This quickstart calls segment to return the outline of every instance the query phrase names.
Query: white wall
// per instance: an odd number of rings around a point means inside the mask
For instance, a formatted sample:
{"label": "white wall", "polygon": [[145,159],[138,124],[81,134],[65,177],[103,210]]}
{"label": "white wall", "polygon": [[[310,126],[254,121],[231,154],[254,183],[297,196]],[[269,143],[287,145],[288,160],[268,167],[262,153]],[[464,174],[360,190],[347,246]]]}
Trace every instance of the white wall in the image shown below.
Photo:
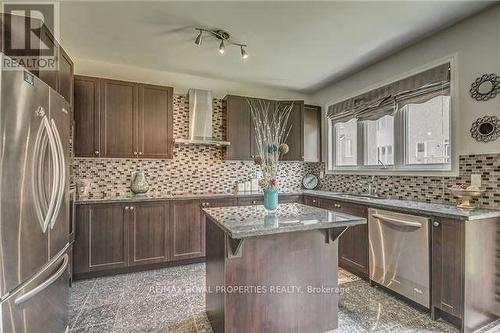
{"label": "white wall", "polygon": [[471,98],[469,93],[470,85],[478,77],[486,73],[495,73],[500,76],[500,4],[421,41],[339,82],[320,90],[313,95],[313,99],[325,107],[330,104],[353,96],[373,88],[400,78],[406,74],[427,66],[449,56],[456,56],[456,69],[455,76],[451,81],[456,83],[455,95],[452,100],[453,123],[455,138],[455,151],[459,154],[500,153],[500,139],[490,143],[479,143],[470,136],[469,130],[474,120],[485,115],[495,115],[500,117],[500,95],[495,99],[484,102],[479,102]]}
{"label": "white wall", "polygon": [[174,94],[186,94],[189,88],[193,88],[204,89],[212,91],[214,97],[223,97],[227,94],[231,94],[266,98],[287,99],[300,99],[310,103],[310,96],[297,92],[268,86],[243,83],[225,80],[214,79],[185,74],[162,71],[139,67],[109,63],[88,59],[74,58],[75,68],[75,74],[92,76],[145,83],[162,85],[174,87]]}

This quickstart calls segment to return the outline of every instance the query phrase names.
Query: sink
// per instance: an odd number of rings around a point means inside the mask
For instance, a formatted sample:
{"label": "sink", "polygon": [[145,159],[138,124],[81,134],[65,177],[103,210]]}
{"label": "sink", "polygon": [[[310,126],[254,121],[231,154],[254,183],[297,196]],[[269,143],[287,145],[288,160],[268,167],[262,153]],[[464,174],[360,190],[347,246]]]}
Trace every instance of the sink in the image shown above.
{"label": "sink", "polygon": [[382,198],[380,197],[375,195],[363,194],[346,194],[343,196],[347,197],[360,198],[369,200],[380,199]]}

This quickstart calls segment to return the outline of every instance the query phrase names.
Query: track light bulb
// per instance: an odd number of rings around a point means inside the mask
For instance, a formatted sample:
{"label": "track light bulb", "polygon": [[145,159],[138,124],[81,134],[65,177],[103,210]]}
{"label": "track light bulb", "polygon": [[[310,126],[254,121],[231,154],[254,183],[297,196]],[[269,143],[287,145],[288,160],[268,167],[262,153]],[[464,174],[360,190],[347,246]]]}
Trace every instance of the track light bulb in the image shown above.
{"label": "track light bulb", "polygon": [[244,60],[248,58],[249,56],[247,52],[246,51],[243,46],[240,47],[241,51],[241,56],[243,60],[244,58]]}
{"label": "track light bulb", "polygon": [[225,49],[224,40],[221,40],[221,43],[220,43],[218,51],[221,55],[225,53]]}
{"label": "track light bulb", "polygon": [[196,39],[195,40],[195,44],[199,46],[200,44],[201,46],[202,40],[202,31],[200,30],[198,35]]}

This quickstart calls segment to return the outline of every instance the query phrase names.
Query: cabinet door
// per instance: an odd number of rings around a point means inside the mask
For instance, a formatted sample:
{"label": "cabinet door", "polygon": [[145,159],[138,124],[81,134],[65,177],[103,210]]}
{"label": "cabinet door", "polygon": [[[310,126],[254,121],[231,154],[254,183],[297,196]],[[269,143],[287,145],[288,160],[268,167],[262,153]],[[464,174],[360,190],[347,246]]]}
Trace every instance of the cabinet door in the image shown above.
{"label": "cabinet door", "polygon": [[250,109],[246,97],[236,96],[231,95],[226,97],[227,121],[227,139],[231,144],[226,149],[226,159],[231,160],[251,160],[254,154],[253,149],[254,144],[253,125]]}
{"label": "cabinet door", "polygon": [[310,206],[318,207],[319,205],[319,199],[315,197],[309,196],[304,196],[304,204]]}
{"label": "cabinet door", "polygon": [[283,155],[282,160],[293,161],[300,161],[304,160],[304,132],[303,128],[304,114],[304,101],[281,101],[277,103],[278,109],[282,108],[287,105],[293,102],[293,107],[287,123],[287,129],[290,125],[290,131],[286,141],[289,147],[289,151],[287,154]]}
{"label": "cabinet door", "polygon": [[432,231],[432,306],[461,319],[462,317],[464,293],[463,287],[464,265],[464,259],[465,227],[464,222],[445,219],[434,220]]}
{"label": "cabinet door", "polygon": [[[52,34],[44,24],[40,30],[40,39],[42,43],[41,56],[53,57],[54,56],[59,59],[58,49],[58,45],[55,39]],[[39,78],[47,84],[54,90],[58,91],[58,73],[56,64],[54,64],[54,69],[50,70],[47,68],[42,69],[41,67],[39,70]]]}
{"label": "cabinet door", "polygon": [[173,124],[173,89],[169,87],[164,87],[148,85],[139,85],[139,110],[138,125],[139,129],[138,146],[138,153],[139,157],[148,158],[172,158]]}
{"label": "cabinet door", "polygon": [[100,114],[100,141],[101,151],[100,156],[104,157],[129,158],[138,156],[137,143],[137,121],[138,99],[138,91],[137,84],[133,83],[113,80],[101,79]]}
{"label": "cabinet door", "polygon": [[58,59],[59,63],[58,80],[58,91],[66,100],[72,107],[73,105],[73,63],[65,51],[59,46],[59,55]]}
{"label": "cabinet door", "polygon": [[309,162],[321,162],[321,107],[309,105],[305,105],[304,108],[304,141],[303,145],[304,149],[304,161]]}
{"label": "cabinet door", "polygon": [[74,151],[76,157],[100,157],[99,134],[100,123],[99,112],[99,79],[91,77],[79,76],[75,76],[74,81],[74,106],[75,130],[74,134],[75,138]]}
{"label": "cabinet door", "polygon": [[115,268],[126,267],[128,263],[128,212],[122,204],[99,204],[91,205],[79,206],[77,210],[76,235],[76,239],[74,249],[74,267],[75,273],[89,272]]}
{"label": "cabinet door", "polygon": [[139,203],[131,205],[128,210],[130,214],[129,225],[129,240],[130,248],[129,265],[137,265],[148,264],[167,261],[169,256],[168,241],[168,202],[151,202],[149,203]]}
{"label": "cabinet door", "polygon": [[[366,224],[349,227],[339,238],[339,265],[344,268],[361,277],[367,278],[369,273],[368,262],[369,264],[369,256],[368,225]],[[365,218],[367,218],[368,212],[366,206],[338,201],[336,210],[348,214]]]}
{"label": "cabinet door", "polygon": [[204,241],[205,227],[201,218],[200,201],[196,200],[175,200],[171,202],[170,222],[171,228],[170,234],[171,236],[172,259],[177,260],[188,259],[200,257],[204,256]]}

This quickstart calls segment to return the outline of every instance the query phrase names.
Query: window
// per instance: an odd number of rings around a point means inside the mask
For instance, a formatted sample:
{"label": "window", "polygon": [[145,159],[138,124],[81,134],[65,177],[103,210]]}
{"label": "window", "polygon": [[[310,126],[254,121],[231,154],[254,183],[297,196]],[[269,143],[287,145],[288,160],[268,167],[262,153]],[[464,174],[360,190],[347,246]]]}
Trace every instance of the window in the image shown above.
{"label": "window", "polygon": [[364,140],[365,154],[364,165],[392,165],[394,162],[392,151],[394,143],[394,117],[390,115],[386,115],[376,120],[368,120],[364,122]]}
{"label": "window", "polygon": [[449,143],[450,139],[450,96],[439,96],[421,104],[408,104],[404,110],[406,122],[406,163],[410,165],[417,164],[440,164],[449,163],[450,147]]}
{"label": "window", "polygon": [[334,127],[335,128],[336,144],[336,157],[335,161],[337,166],[353,166],[357,164],[357,151],[356,147],[357,143],[357,119],[351,119],[350,121],[342,123],[343,122],[336,123]]}
{"label": "window", "polygon": [[330,170],[407,170],[425,171],[434,170],[444,171],[451,170],[452,146],[450,133],[451,115],[450,74],[450,64],[447,63],[330,106],[327,113],[330,119],[329,138],[329,155],[328,166]]}

